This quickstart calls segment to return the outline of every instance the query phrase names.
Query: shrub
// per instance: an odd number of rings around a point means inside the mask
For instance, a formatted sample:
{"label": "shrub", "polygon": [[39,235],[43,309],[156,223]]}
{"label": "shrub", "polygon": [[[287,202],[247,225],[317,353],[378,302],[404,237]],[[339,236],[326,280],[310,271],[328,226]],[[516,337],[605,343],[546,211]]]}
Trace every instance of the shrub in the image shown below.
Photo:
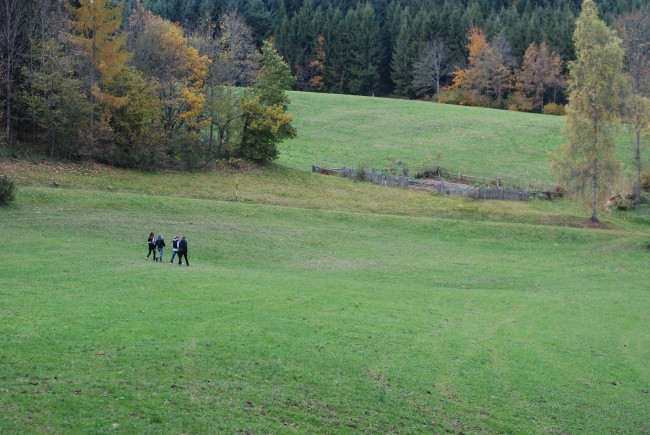
{"label": "shrub", "polygon": [[553,103],[549,103],[543,107],[543,113],[545,114],[559,116],[564,116],[566,113],[564,105]]}
{"label": "shrub", "polygon": [[438,103],[445,104],[453,104],[457,105],[462,103],[461,102],[465,100],[462,90],[458,89],[451,89],[453,90],[441,91],[438,97]]}
{"label": "shrub", "polygon": [[615,198],[613,205],[619,210],[627,210],[633,207],[633,201],[628,198],[624,198],[619,196],[619,197]]}
{"label": "shrub", "polygon": [[365,159],[358,162],[356,170],[356,177],[357,181],[362,181],[360,182],[366,181],[366,172],[370,171],[369,167],[370,165],[367,159]]}
{"label": "shrub", "polygon": [[650,191],[650,169],[647,169],[641,172],[641,183],[643,190]]}
{"label": "shrub", "polygon": [[0,177],[0,205],[7,204],[11,202],[15,199],[15,192],[16,190],[14,181],[9,180],[6,176]]}
{"label": "shrub", "polygon": [[508,110],[512,111],[529,112],[533,109],[531,100],[521,93],[517,92],[515,93],[511,92],[506,99],[504,103],[504,106],[508,107]]}

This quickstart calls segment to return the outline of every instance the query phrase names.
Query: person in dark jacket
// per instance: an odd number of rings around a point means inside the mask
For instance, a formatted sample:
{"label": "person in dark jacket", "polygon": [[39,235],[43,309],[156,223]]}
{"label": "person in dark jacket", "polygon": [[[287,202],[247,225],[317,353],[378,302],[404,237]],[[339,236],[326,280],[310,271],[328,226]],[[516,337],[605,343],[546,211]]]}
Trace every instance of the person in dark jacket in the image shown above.
{"label": "person in dark jacket", "polygon": [[182,264],[182,258],[185,257],[185,261],[187,266],[189,266],[189,262],[187,257],[188,249],[187,241],[185,236],[184,235],[180,241],[179,240],[178,247],[178,255],[179,261],[178,265],[181,266]]}
{"label": "person in dark jacket", "polygon": [[145,259],[148,260],[150,255],[153,253],[154,255],[154,260],[156,257],[155,250],[156,246],[156,242],[155,237],[153,232],[151,232],[148,238],[148,245],[149,251]]}
{"label": "person in dark jacket", "polygon": [[159,255],[156,259],[156,261],[158,261],[162,262],[164,248],[166,245],[161,233],[160,232],[156,241],[156,246],[158,250]]}

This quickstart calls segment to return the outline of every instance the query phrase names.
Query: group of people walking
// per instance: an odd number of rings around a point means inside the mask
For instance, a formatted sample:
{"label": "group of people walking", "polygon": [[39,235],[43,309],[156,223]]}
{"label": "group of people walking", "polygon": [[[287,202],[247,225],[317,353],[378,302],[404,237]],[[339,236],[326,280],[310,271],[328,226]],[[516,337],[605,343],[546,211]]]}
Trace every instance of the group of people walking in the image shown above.
{"label": "group of people walking", "polygon": [[[166,245],[161,232],[156,239],[154,232],[151,232],[148,238],[148,245],[149,251],[145,259],[148,260],[151,254],[153,253],[154,261],[163,261],[163,253]],[[172,265],[175,257],[178,255],[178,264],[180,267],[184,256],[186,265],[189,266],[188,256],[187,258],[188,248],[186,236],[183,236],[181,240],[178,236],[174,236],[172,244],[172,256],[169,264]],[[156,250],[158,251],[158,255],[156,255]]]}

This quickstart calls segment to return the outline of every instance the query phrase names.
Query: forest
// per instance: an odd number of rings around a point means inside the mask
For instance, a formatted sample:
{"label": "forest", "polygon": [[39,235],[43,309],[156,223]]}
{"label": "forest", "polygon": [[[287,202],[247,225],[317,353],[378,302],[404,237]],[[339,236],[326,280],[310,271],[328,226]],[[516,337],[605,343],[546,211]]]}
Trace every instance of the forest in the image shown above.
{"label": "forest", "polygon": [[[5,146],[11,155],[34,151],[73,160],[91,158],[111,165],[151,169],[167,165],[191,170],[221,159],[237,166],[239,159],[262,161],[277,158],[276,144],[297,134],[291,122],[285,90],[432,99],[441,103],[470,105],[563,115],[568,83],[568,63],[576,58],[573,37],[581,7],[579,0],[375,0],[364,2],[345,0],[126,0],[119,2],[108,0],[1,0],[0,32],[2,85],[0,94]],[[596,1],[600,17],[620,34],[626,53],[626,67],[629,71],[635,54],[646,62],[650,36],[649,0]],[[647,65],[641,65],[641,75],[645,78]]]}

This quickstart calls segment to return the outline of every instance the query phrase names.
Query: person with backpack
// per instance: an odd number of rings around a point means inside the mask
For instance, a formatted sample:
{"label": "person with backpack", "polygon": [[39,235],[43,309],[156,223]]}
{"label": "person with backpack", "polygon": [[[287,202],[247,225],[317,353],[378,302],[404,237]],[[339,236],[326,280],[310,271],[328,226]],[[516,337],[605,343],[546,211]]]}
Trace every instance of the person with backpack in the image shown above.
{"label": "person with backpack", "polygon": [[154,260],[162,262],[164,248],[166,245],[161,233],[160,232],[156,241],[156,246],[158,250],[159,256]]}
{"label": "person with backpack", "polygon": [[172,256],[170,261],[170,265],[172,265],[175,257],[177,255],[178,251],[179,236],[175,235],[172,242]]}
{"label": "person with backpack", "polygon": [[155,250],[156,246],[156,242],[155,237],[153,232],[151,232],[148,238],[148,245],[149,251],[145,259],[148,260],[150,255],[153,253],[154,255],[154,260],[156,257]]}
{"label": "person with backpack", "polygon": [[185,261],[187,266],[189,266],[189,262],[187,257],[188,249],[187,241],[185,236],[184,235],[180,241],[179,240],[178,247],[178,255],[179,261],[178,265],[181,266],[182,264],[182,260],[183,256],[185,257]]}

